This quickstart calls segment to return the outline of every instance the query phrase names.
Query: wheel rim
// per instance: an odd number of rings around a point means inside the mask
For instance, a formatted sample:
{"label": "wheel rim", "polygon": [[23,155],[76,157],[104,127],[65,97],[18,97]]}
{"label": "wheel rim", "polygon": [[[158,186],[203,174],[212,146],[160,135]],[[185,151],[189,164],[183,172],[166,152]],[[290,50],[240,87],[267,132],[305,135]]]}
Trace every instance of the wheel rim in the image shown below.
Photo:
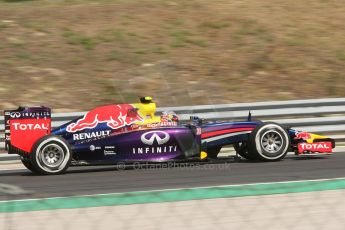
{"label": "wheel rim", "polygon": [[282,135],[278,132],[274,130],[269,130],[262,135],[261,141],[261,145],[264,150],[269,153],[274,155],[275,154],[276,154],[282,149],[283,145],[283,139]]}
{"label": "wheel rim", "polygon": [[43,164],[44,165],[50,168],[57,168],[61,165],[64,160],[65,156],[64,151],[59,145],[55,144],[47,144],[42,150],[39,155],[40,160]]}

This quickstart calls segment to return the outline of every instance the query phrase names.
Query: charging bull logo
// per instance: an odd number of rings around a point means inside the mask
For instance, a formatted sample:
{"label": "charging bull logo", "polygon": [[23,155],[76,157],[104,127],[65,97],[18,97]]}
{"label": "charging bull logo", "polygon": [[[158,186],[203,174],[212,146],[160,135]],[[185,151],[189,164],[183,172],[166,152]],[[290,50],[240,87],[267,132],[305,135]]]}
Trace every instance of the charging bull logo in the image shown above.
{"label": "charging bull logo", "polygon": [[310,134],[306,132],[298,132],[300,133],[296,133],[295,139],[297,139],[308,140],[312,138],[311,134]]}
{"label": "charging bull logo", "polygon": [[118,105],[111,105],[107,106],[99,107],[87,113],[84,117],[80,119],[76,122],[69,125],[66,127],[67,132],[75,132],[80,131],[86,129],[90,129],[95,128],[98,124],[102,123],[106,123],[109,128],[116,129],[129,125],[130,125],[138,121],[143,121],[143,118],[138,114],[137,109],[133,106],[129,104],[120,104]]}

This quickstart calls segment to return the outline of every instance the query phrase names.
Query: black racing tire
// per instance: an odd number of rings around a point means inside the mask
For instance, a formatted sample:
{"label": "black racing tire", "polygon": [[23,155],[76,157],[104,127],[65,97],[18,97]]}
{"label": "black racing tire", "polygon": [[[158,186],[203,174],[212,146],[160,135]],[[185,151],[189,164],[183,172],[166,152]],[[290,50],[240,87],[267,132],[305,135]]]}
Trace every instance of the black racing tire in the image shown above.
{"label": "black racing tire", "polygon": [[253,161],[257,160],[257,158],[256,156],[249,153],[248,150],[248,145],[246,141],[241,142],[237,143],[236,143],[233,145],[235,150],[238,155],[239,155],[243,158],[247,160]]}
{"label": "black racing tire", "polygon": [[30,160],[31,159],[29,159],[25,157],[22,156],[20,157],[21,161],[25,167],[29,170],[34,173],[38,173],[38,172],[34,166],[32,164]]}
{"label": "black racing tire", "polygon": [[72,156],[72,152],[70,147],[67,141],[62,138],[63,137],[52,135],[47,135],[37,141],[33,147],[30,157],[30,161],[33,167],[35,168],[36,172],[42,175],[51,175],[62,174],[66,171],[70,164]]}
{"label": "black racing tire", "polygon": [[248,143],[248,151],[250,155],[255,156],[258,160],[265,161],[278,161],[283,159],[286,155],[289,149],[290,143],[290,139],[288,134],[285,128],[278,124],[272,122],[268,122],[257,126],[250,135]]}
{"label": "black racing tire", "polygon": [[218,147],[213,147],[207,148],[207,155],[209,159],[217,159],[219,153],[222,147],[216,146]]}

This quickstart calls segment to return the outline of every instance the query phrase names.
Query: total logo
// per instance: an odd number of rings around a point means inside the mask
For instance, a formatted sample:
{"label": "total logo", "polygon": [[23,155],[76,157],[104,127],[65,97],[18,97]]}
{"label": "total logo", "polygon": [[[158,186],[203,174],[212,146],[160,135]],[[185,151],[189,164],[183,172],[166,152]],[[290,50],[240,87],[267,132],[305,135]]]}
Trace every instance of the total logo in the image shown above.
{"label": "total logo", "polygon": [[12,123],[12,126],[13,124],[15,130],[19,130],[23,131],[30,130],[49,130],[48,124],[28,124],[16,123]]}
{"label": "total logo", "polygon": [[152,147],[143,147],[133,148],[132,151],[133,154],[153,154],[168,153],[172,153],[177,152],[178,148],[177,149],[177,145],[163,145],[166,144],[170,139],[170,135],[167,133],[163,131],[151,131],[145,133],[141,135],[141,142],[147,145],[149,145]]}
{"label": "total logo", "polygon": [[332,152],[332,143],[330,142],[320,142],[318,143],[311,143],[313,144],[305,143],[300,143],[298,146],[300,154],[306,151],[315,152],[327,153]]}

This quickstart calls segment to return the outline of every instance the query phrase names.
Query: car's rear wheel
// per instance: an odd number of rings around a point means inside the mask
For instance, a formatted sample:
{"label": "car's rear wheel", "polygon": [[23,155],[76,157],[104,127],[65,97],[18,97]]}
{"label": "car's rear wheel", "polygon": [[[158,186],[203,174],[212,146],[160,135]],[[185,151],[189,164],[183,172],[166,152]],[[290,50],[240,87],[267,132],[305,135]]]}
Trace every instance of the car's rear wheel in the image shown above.
{"label": "car's rear wheel", "polygon": [[267,161],[277,161],[283,159],[287,154],[290,143],[289,135],[285,129],[281,126],[275,123],[264,123],[264,124],[257,126],[251,134],[249,139],[248,146],[248,150],[249,154],[255,157],[260,160]]}
{"label": "car's rear wheel", "polygon": [[58,136],[49,135],[44,137],[37,142],[34,146],[31,155],[31,164],[39,174],[51,175],[64,173],[70,165],[71,157],[71,151],[68,143],[62,138]]}
{"label": "car's rear wheel", "polygon": [[21,161],[26,168],[31,171],[35,173],[37,173],[37,170],[36,169],[32,164],[29,158],[22,156],[20,157]]}

